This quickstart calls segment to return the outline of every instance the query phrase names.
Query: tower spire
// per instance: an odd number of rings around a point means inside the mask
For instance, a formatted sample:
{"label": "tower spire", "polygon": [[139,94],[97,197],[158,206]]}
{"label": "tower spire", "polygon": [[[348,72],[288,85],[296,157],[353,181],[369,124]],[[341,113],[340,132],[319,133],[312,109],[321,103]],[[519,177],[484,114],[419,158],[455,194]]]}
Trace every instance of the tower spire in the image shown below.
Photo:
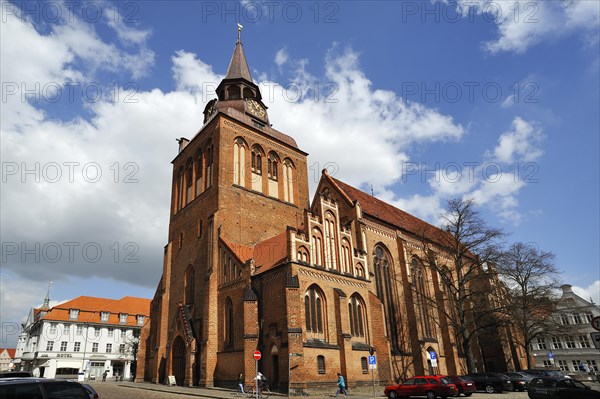
{"label": "tower spire", "polygon": [[51,280],[48,284],[47,294],[46,295],[44,299],[44,302],[42,308],[49,308],[50,296],[50,287],[52,286],[52,282]]}

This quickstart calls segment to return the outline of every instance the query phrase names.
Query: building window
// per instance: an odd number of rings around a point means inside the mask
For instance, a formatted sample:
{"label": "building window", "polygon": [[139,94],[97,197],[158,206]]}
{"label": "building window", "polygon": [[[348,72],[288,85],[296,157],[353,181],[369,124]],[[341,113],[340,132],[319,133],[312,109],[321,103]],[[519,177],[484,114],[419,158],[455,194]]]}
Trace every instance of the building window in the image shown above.
{"label": "building window", "polygon": [[196,167],[196,196],[200,195],[202,191],[202,172],[203,168],[202,161],[202,152],[199,150],[196,155],[196,161],[195,165]]}
{"label": "building window", "polygon": [[324,374],[326,373],[325,364],[325,360],[324,356],[321,356],[321,355],[317,357],[317,361],[318,373],[320,374]]}
{"label": "building window", "polygon": [[113,344],[109,343],[107,344],[106,345],[106,353],[111,353],[112,351],[112,345]]}
{"label": "building window", "polygon": [[178,211],[183,208],[184,204],[184,171],[183,167],[179,169],[177,180],[177,190],[176,205],[177,203],[176,210]]}
{"label": "building window", "polygon": [[537,338],[538,348],[540,350],[547,349],[546,341],[545,338]]}
{"label": "building window", "polygon": [[576,345],[573,337],[571,336],[566,336],[565,338],[566,348],[573,349],[571,348],[576,348]]}
{"label": "building window", "polygon": [[213,147],[211,143],[207,148],[206,151],[205,161],[206,163],[206,187],[207,189],[212,186],[212,182],[213,158]]}
{"label": "building window", "polygon": [[343,238],[341,243],[342,247],[342,252],[341,256],[342,264],[342,272],[347,273],[351,273],[353,268],[352,267],[352,262],[351,249],[350,242],[345,238]]}
{"label": "building window", "polygon": [[583,322],[580,314],[574,314],[573,316],[574,324],[583,324]]}
{"label": "building window", "polygon": [[126,332],[128,332],[124,329],[120,331],[120,337],[121,339],[125,339],[126,337]]}
{"label": "building window", "polygon": [[98,352],[99,344],[97,343],[93,343],[92,346],[92,352]]}
{"label": "building window", "polygon": [[278,163],[276,155],[272,153],[270,153],[268,159],[268,178],[276,181],[278,180]]}
{"label": "building window", "polygon": [[351,335],[356,336],[365,337],[364,328],[365,323],[364,320],[364,307],[362,299],[357,294],[353,294],[351,298],[349,304],[349,313],[350,319]]}
{"label": "building window", "polygon": [[358,263],[355,268],[355,275],[358,277],[365,278],[365,271],[363,265],[360,263]]}
{"label": "building window", "polygon": [[49,334],[57,334],[57,323],[50,323]]}
{"label": "building window", "polygon": [[568,315],[561,315],[561,323],[564,325],[569,325],[570,323]]}
{"label": "building window", "polygon": [[97,327],[95,328],[94,329],[94,336],[96,337],[100,337],[101,331],[101,329]]}
{"label": "building window", "polygon": [[559,369],[562,371],[569,371],[568,365],[566,360],[559,360],[558,363]]}
{"label": "building window", "polygon": [[245,182],[244,174],[245,164],[245,152],[246,146],[244,140],[240,138],[237,138],[234,143],[234,158],[233,163],[234,171],[233,178],[234,176],[233,183],[235,184],[244,186]]}
{"label": "building window", "polygon": [[326,243],[325,247],[327,255],[326,263],[329,268],[334,269],[340,271],[339,265],[337,257],[337,228],[335,216],[331,212],[327,211],[325,217],[325,235]]}
{"label": "building window", "polygon": [[141,326],[144,324],[145,320],[145,316],[141,315],[138,315],[137,318],[137,323],[140,327]]}
{"label": "building window", "polygon": [[109,312],[101,312],[101,321],[106,322],[110,321],[109,320]]}
{"label": "building window", "polygon": [[83,335],[83,325],[77,325],[76,328],[76,335],[80,336]]}
{"label": "building window", "polygon": [[260,149],[256,147],[254,147],[252,152],[251,161],[251,169],[253,173],[258,174],[262,174],[262,157]]}
{"label": "building window", "polygon": [[543,363],[544,368],[549,368],[553,367],[553,365],[551,361],[549,360],[544,360]]}
{"label": "building window", "polygon": [[316,286],[312,286],[305,292],[305,306],[306,328],[307,332],[311,333],[322,334],[324,332],[323,328],[324,324],[323,317],[325,305],[323,301],[324,297],[320,289]]}
{"label": "building window", "polygon": [[315,265],[323,265],[323,242],[322,235],[321,231],[317,228],[313,228],[312,235],[312,244],[313,254],[312,258]]}
{"label": "building window", "polygon": [[563,347],[561,340],[560,341],[559,337],[552,337],[552,348],[555,349],[562,349]]}
{"label": "building window", "polygon": [[125,352],[125,344],[120,344],[119,347],[119,352],[120,354],[124,354]]}
{"label": "building window", "polygon": [[194,197],[193,186],[194,179],[193,178],[193,162],[191,158],[189,158],[186,164],[186,172],[185,170],[186,178],[186,204],[191,202],[192,201]]}
{"label": "building window", "polygon": [[368,374],[368,362],[366,357],[361,357],[361,366],[362,374]]}
{"label": "building window", "polygon": [[63,335],[69,335],[70,331],[70,325],[68,324],[63,324]]}
{"label": "building window", "polygon": [[[185,304],[190,305],[194,303],[195,289],[195,271],[193,266],[189,265],[185,272],[184,277],[184,300]],[[139,320],[138,321],[138,325],[140,325]]]}
{"label": "building window", "polygon": [[80,352],[81,344],[80,342],[75,342],[74,345],[74,350],[72,351],[76,352]]}
{"label": "building window", "polygon": [[284,201],[292,203],[294,202],[294,194],[293,165],[290,159],[285,159],[283,163],[283,181],[284,197]]}
{"label": "building window", "polygon": [[593,372],[598,372],[599,370],[598,364],[597,364],[596,360],[587,360],[587,363],[590,371]]}
{"label": "building window", "polygon": [[113,337],[114,335],[114,328],[108,328],[108,337]]}
{"label": "building window", "polygon": [[592,313],[589,312],[585,314],[585,318],[587,323],[591,323],[593,318],[594,317]]}
{"label": "building window", "polygon": [[579,343],[581,348],[589,348],[591,347],[587,335],[580,335],[578,336],[579,340]]}
{"label": "building window", "polygon": [[120,314],[119,315],[119,323],[124,324],[126,324],[127,323],[127,319],[128,315],[126,314],[122,313]]}
{"label": "building window", "polygon": [[79,313],[79,309],[70,309],[69,314],[69,319],[72,320],[77,320]]}
{"label": "building window", "polygon": [[302,262],[309,263],[310,263],[310,257],[308,253],[308,251],[305,246],[301,246],[298,248],[297,255],[297,260]]}
{"label": "building window", "polygon": [[387,330],[391,341],[392,350],[395,351],[402,349],[400,341],[400,333],[398,330],[399,320],[397,293],[395,289],[396,281],[394,277],[394,265],[388,250],[382,245],[376,245],[374,251],[373,270],[375,274],[376,294],[381,301],[384,307],[384,313]]}
{"label": "building window", "polygon": [[234,318],[233,305],[231,299],[228,297],[225,304],[225,347],[232,347],[234,343]]}
{"label": "building window", "polygon": [[46,351],[53,351],[53,349],[54,341],[49,341],[47,342]]}
{"label": "building window", "polygon": [[434,338],[434,331],[432,323],[429,302],[430,295],[429,294],[429,286],[426,271],[418,259],[413,258],[411,262],[412,269],[411,272],[413,276],[416,295],[417,297],[417,303],[419,316],[424,337],[429,338]]}
{"label": "building window", "polygon": [[573,371],[578,371],[580,370],[581,360],[572,360],[572,363]]}

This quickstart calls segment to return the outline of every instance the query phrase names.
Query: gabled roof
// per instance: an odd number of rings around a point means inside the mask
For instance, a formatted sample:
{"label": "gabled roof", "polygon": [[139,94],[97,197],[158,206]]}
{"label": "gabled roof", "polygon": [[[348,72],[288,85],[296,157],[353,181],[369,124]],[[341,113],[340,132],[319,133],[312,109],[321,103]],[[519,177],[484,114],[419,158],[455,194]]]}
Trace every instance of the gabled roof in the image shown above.
{"label": "gabled roof", "polygon": [[256,269],[256,274],[262,273],[277,265],[286,259],[288,255],[287,236],[287,231],[260,242],[253,247],[248,246],[232,242],[220,236],[221,242],[243,263],[253,259]]}
{"label": "gabled roof", "polygon": [[447,245],[453,239],[450,235],[439,228],[432,225],[373,196],[368,194],[326,174],[324,175],[340,192],[350,203],[358,202],[362,208],[363,213],[383,221],[398,228],[412,233],[420,237],[424,237],[443,245]]}
{"label": "gabled roof", "polygon": [[249,260],[253,257],[253,248],[248,246],[232,242],[228,240],[223,237],[219,237],[225,246],[237,257],[240,262],[244,263]]}
{"label": "gabled roof", "polygon": [[6,350],[8,354],[11,359],[14,359],[16,353],[16,349],[14,348],[0,348],[0,353],[1,353],[5,350]]}

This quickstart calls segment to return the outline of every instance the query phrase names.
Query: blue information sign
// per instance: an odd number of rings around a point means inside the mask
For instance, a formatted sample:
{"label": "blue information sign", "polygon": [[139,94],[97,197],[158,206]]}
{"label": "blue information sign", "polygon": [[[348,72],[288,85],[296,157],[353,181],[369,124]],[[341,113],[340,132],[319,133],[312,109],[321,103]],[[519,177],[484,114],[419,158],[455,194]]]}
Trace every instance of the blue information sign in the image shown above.
{"label": "blue information sign", "polygon": [[368,362],[371,366],[372,365],[376,364],[376,356],[369,356],[368,358]]}
{"label": "blue information sign", "polygon": [[437,356],[435,351],[431,351],[429,352],[430,356],[430,359],[433,360],[437,359]]}
{"label": "blue information sign", "polygon": [[553,359],[554,358],[554,354],[552,352],[548,352],[548,355],[549,359]]}

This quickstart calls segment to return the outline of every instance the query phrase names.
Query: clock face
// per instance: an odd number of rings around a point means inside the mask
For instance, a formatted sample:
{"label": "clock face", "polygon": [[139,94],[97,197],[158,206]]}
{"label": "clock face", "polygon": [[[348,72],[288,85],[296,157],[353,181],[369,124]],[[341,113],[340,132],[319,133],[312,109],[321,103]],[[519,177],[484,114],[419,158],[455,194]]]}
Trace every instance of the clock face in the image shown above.
{"label": "clock face", "polygon": [[246,101],[246,105],[247,111],[251,114],[260,118],[264,118],[266,115],[266,111],[264,107],[257,101],[253,99],[250,99]]}

